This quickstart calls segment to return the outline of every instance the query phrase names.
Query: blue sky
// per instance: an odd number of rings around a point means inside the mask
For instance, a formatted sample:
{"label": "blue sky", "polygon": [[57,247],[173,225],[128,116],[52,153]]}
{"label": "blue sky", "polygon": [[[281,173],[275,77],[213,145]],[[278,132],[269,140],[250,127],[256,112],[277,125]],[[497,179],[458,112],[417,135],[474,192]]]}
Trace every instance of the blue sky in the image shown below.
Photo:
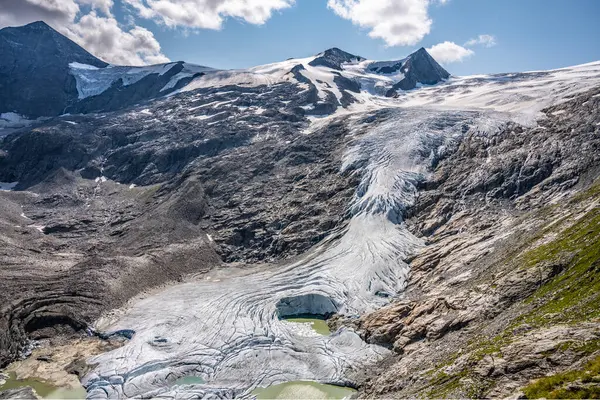
{"label": "blue sky", "polygon": [[444,66],[452,73],[458,75],[556,68],[600,60],[600,0],[451,0],[444,5],[436,4],[429,7],[430,18],[433,22],[430,33],[415,45],[389,47],[383,40],[370,38],[367,29],[356,26],[328,10],[326,0],[298,0],[291,8],[276,12],[264,25],[255,25],[233,18],[227,19],[221,30],[198,29],[190,34],[189,30],[168,28],[152,21],[138,21],[141,25],[152,31],[162,47],[163,53],[172,60],[182,60],[222,68],[242,68],[297,57],[307,56],[334,46],[370,59],[389,59],[400,58],[420,47],[428,47],[444,41],[451,41],[461,45],[480,34],[495,35],[497,45],[488,48],[481,46],[473,47],[474,54],[460,62],[449,63]]}
{"label": "blue sky", "polygon": [[[375,60],[391,60],[401,58],[423,46],[454,75],[550,69],[600,60],[600,0],[64,0],[49,2],[34,0],[0,0],[0,27],[21,25],[42,19],[97,56],[113,64],[138,65],[181,60],[218,68],[243,68],[287,59],[312,55],[331,47],[338,47],[351,53]],[[486,40],[472,41],[480,36]]]}

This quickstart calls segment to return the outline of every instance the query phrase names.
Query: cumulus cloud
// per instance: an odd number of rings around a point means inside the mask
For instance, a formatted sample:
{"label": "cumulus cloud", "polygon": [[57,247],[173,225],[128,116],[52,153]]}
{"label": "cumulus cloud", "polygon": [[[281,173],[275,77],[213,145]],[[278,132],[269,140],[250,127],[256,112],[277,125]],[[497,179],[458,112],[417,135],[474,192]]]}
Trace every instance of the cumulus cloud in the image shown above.
{"label": "cumulus cloud", "polygon": [[0,28],[8,26],[18,26],[39,20],[43,20],[57,26],[70,23],[75,19],[79,11],[79,5],[73,0],[2,0],[2,10],[0,13]]}
{"label": "cumulus cloud", "polygon": [[477,37],[469,40],[465,43],[465,46],[468,46],[481,45],[485,47],[492,47],[496,45],[496,40],[495,36],[486,34],[482,34]]}
{"label": "cumulus cloud", "polygon": [[465,48],[453,42],[446,41],[435,45],[427,49],[431,56],[439,62],[445,64],[457,62],[461,62],[465,59],[473,55],[474,51],[470,49]]}
{"label": "cumulus cloud", "polygon": [[354,24],[369,30],[369,37],[383,39],[388,46],[414,45],[430,32],[432,22],[428,14],[429,0],[328,0],[328,7],[341,17],[350,20]]}
{"label": "cumulus cloud", "polygon": [[111,12],[114,3],[113,0],[76,0],[80,3],[83,4],[90,5],[93,9],[101,11],[103,13],[108,16],[112,15]]}
{"label": "cumulus cloud", "polygon": [[122,0],[134,8],[141,17],[155,20],[170,27],[179,27],[213,29],[217,30],[222,28],[224,20],[228,17],[238,18],[252,24],[261,25],[271,18],[273,12],[290,7],[294,4],[296,0]]}
{"label": "cumulus cloud", "polygon": [[[98,57],[110,63],[130,65],[140,65],[167,62],[168,58],[162,54],[160,46],[153,33],[144,28],[135,25],[128,30],[124,30],[111,13],[114,0],[1,0],[3,8],[0,17],[0,28],[8,26],[18,26],[41,20],[45,22]],[[92,6],[92,10],[88,14],[81,15],[80,5]]]}
{"label": "cumulus cloud", "polygon": [[142,27],[136,26],[128,31],[122,30],[116,20],[111,17],[100,17],[94,11],[81,17],[78,22],[68,27],[67,36],[81,45],[93,54],[104,60],[116,64],[139,65],[169,62],[168,58],[162,54],[160,45],[154,37],[152,32]]}

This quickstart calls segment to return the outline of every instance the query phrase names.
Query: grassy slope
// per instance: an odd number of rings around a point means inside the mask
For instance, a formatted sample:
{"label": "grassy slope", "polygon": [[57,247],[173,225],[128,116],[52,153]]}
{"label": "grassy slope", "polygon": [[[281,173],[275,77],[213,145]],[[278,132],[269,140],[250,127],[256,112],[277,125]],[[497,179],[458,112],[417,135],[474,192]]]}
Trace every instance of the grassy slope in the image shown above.
{"label": "grassy slope", "polygon": [[[505,331],[492,339],[474,340],[471,347],[471,366],[487,355],[501,355],[501,348],[520,338],[514,334],[522,324],[532,328],[546,328],[557,324],[574,325],[581,322],[596,321],[600,319],[600,205],[600,183],[596,183],[593,187],[569,200],[561,209],[570,211],[530,239],[514,257],[502,261],[514,268],[536,268],[543,263],[567,266],[552,279],[544,284],[521,304],[527,311],[512,321]],[[591,356],[591,360],[581,368],[539,379],[522,389],[528,398],[600,398],[600,364],[600,343],[573,343],[564,344],[560,350],[577,351],[582,357]],[[432,372],[429,388],[425,390],[425,397],[441,398],[450,396],[454,393],[463,393],[471,397],[482,397],[494,384],[493,379],[482,378],[473,374],[468,367],[448,375],[441,370],[458,359],[458,354]],[[538,211],[538,217],[551,221],[560,211],[556,205]],[[540,238],[553,237],[540,245]]]}

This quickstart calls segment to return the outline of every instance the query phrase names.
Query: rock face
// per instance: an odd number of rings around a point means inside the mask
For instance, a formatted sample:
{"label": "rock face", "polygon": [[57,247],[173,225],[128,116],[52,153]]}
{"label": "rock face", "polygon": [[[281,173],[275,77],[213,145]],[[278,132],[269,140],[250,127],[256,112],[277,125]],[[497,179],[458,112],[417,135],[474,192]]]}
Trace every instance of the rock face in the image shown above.
{"label": "rock face", "polygon": [[[43,22],[37,22],[21,27],[0,29],[0,51],[3,56],[0,62],[0,113],[14,113],[33,118],[71,113],[86,113],[94,111],[108,111],[115,110],[170,93],[184,86],[193,79],[202,75],[203,67],[193,67],[189,71],[183,62],[166,64],[162,66],[143,68],[110,66],[92,55],[75,43],[59,33]],[[86,88],[94,94],[82,93],[82,85],[98,85],[104,75],[111,77],[105,88],[95,94],[93,88]],[[92,79],[81,79],[79,74],[95,74]],[[139,79],[129,83],[130,75],[138,75]]]}
{"label": "rock face", "polygon": [[95,57],[67,38],[55,31],[43,22],[37,22],[18,28],[5,28],[0,31],[0,52],[2,56],[0,63],[0,113],[13,112],[33,117],[62,114],[67,106],[77,99],[77,94],[75,78],[69,73],[69,63],[76,62],[97,67],[104,67],[109,65]]}
{"label": "rock face", "polygon": [[386,74],[395,73],[401,72],[405,76],[391,87],[385,95],[389,97],[397,95],[399,90],[410,90],[415,88],[420,84],[433,85],[449,78],[450,74],[434,60],[429,53],[423,48],[420,49],[403,60],[395,64],[383,66],[375,65],[368,69],[374,72]]}

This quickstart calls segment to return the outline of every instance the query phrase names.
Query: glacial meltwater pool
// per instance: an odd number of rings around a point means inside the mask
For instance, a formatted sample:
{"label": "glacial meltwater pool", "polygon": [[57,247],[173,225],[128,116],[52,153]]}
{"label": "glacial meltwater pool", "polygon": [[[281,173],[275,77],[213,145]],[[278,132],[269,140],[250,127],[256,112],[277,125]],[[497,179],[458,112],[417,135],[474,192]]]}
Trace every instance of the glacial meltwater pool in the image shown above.
{"label": "glacial meltwater pool", "polygon": [[7,374],[9,378],[7,379],[5,383],[0,385],[0,391],[25,387],[29,386],[32,387],[39,396],[44,399],[85,399],[86,395],[86,391],[83,387],[73,388],[63,388],[57,387],[43,381],[34,379],[26,379],[20,380],[16,379],[16,375],[13,371]]}
{"label": "glacial meltwater pool", "polygon": [[301,323],[305,323],[310,324],[313,330],[319,334],[327,336],[331,334],[329,327],[326,321],[323,317],[316,315],[310,315],[300,315],[292,317],[287,317],[283,318],[283,320],[291,322]]}
{"label": "glacial meltwater pool", "polygon": [[311,381],[294,381],[270,386],[266,388],[257,388],[251,393],[256,396],[258,400],[281,399],[312,399],[319,400],[324,399],[339,400],[348,398],[357,391],[354,389],[327,384],[323,384]]}
{"label": "glacial meltwater pool", "polygon": [[201,377],[193,376],[186,376],[178,379],[174,382],[174,385],[186,385],[199,384],[203,384],[206,382]]}

